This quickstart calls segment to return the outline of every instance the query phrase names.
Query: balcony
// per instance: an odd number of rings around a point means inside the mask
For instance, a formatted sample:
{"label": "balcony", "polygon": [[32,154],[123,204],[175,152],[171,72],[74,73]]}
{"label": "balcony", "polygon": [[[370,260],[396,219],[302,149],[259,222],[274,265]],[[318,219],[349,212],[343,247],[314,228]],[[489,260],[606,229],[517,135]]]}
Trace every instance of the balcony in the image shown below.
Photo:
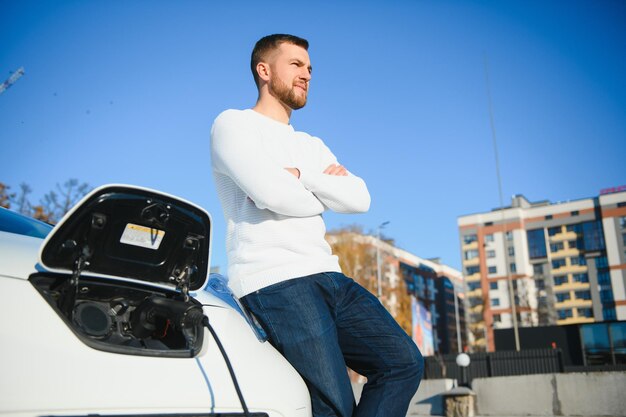
{"label": "balcony", "polygon": [[465,276],[465,281],[467,282],[471,282],[480,281],[481,277],[480,271],[476,273],[473,273],[475,274]]}
{"label": "balcony", "polygon": [[560,275],[568,273],[580,273],[587,272],[588,270],[586,265],[575,265],[567,264],[563,266],[560,266],[562,267],[556,269],[552,269],[552,273],[556,275]]}
{"label": "balcony", "polygon": [[464,260],[463,262],[463,266],[475,266],[479,265],[480,261],[480,257],[476,257],[468,260]]}
{"label": "balcony", "polygon": [[468,303],[470,307],[474,307],[478,305],[483,305],[483,301],[482,297],[471,297],[469,298],[468,299]]}
{"label": "balcony", "polygon": [[475,313],[478,314],[478,313],[482,315],[483,308],[484,308],[482,303],[471,306],[470,305],[469,312],[473,314]]}
{"label": "balcony", "polygon": [[471,298],[473,297],[477,297],[482,299],[482,290],[481,288],[477,288],[477,289],[470,291],[469,291],[466,293],[467,297]]}
{"label": "balcony", "polygon": [[575,324],[578,323],[591,323],[595,322],[595,319],[591,317],[592,318],[584,317],[569,317],[565,319],[560,320],[562,319],[557,320],[557,325]]}
{"label": "balcony", "polygon": [[562,291],[569,290],[587,290],[590,288],[589,283],[585,283],[574,281],[569,281],[561,284],[554,284],[555,289],[560,292]]}
{"label": "balcony", "polygon": [[484,318],[482,313],[472,313],[470,314],[469,315],[469,319],[471,323],[482,323],[483,327],[484,325]]}
{"label": "balcony", "polygon": [[465,243],[462,245],[462,249],[465,250],[478,249],[478,242],[476,241],[474,241],[469,243]]}
{"label": "balcony", "polygon": [[592,300],[588,300],[576,298],[571,299],[560,302],[556,301],[555,304],[555,308],[559,309],[564,308],[587,307],[591,307],[593,303],[592,304]]}
{"label": "balcony", "polygon": [[558,233],[549,237],[550,242],[558,242],[568,240],[576,240],[577,236],[578,235],[574,232],[566,232],[568,231],[564,232]]}
{"label": "balcony", "polygon": [[574,248],[565,248],[551,253],[553,259],[578,256],[580,255],[580,251],[578,249]]}

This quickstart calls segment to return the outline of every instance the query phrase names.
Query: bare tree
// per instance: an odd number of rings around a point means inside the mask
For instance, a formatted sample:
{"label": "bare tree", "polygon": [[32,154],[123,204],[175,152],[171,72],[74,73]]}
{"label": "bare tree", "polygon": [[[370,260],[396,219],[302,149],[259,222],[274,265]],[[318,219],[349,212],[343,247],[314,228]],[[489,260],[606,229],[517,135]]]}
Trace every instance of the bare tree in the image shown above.
{"label": "bare tree", "polygon": [[62,185],[56,183],[56,189],[45,194],[39,205],[33,205],[30,201],[30,196],[32,189],[27,183],[21,183],[19,193],[9,193],[10,186],[0,183],[0,206],[8,208],[12,208],[22,214],[53,224],[59,221],[68,210],[92,188],[86,183],[80,183],[75,179],[70,179]]}
{"label": "bare tree", "polygon": [[53,223],[57,222],[70,210],[72,206],[90,190],[90,186],[86,183],[80,184],[77,179],[70,179],[63,184],[63,186],[57,183],[56,186],[56,191],[51,191],[44,195],[43,199],[41,202],[42,214],[47,216],[49,221]]}
{"label": "bare tree", "polygon": [[28,196],[32,191],[31,187],[25,183],[20,183],[20,192],[16,202],[17,204],[17,211],[22,214],[30,216],[32,215],[32,207],[28,199]]}

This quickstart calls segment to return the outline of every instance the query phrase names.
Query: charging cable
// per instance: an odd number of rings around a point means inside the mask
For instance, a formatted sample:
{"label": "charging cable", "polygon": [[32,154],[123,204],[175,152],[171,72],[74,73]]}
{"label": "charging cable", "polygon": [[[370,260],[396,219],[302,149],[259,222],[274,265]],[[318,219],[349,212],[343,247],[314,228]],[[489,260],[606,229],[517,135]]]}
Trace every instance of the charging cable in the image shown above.
{"label": "charging cable", "polygon": [[201,323],[208,329],[216,343],[224,360],[226,364],[235,388],[238,397],[246,417],[252,417],[249,411],[244,399],[239,385],[230,361],[222,344],[220,340],[212,326],[210,325],[208,317],[205,315]]}

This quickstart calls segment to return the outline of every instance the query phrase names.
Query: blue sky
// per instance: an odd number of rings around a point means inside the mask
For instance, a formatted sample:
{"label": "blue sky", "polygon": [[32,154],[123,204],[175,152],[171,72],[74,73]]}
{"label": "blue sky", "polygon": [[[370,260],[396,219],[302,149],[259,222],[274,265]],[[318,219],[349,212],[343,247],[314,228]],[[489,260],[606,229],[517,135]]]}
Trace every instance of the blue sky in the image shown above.
{"label": "blue sky", "polygon": [[95,186],[107,183],[128,183],[154,188],[186,198],[206,208],[214,218],[213,263],[225,269],[224,222],[211,177],[208,139],[213,119],[225,108],[251,108],[257,96],[249,68],[249,56],[256,39],[271,33],[292,33],[308,39],[314,69],[308,106],[292,114],[293,127],[323,138],[344,165],[367,181],[373,199],[369,213],[360,215],[325,214],[329,229],[356,223],[371,231],[384,221],[391,221],[384,231],[401,247],[423,257],[441,257],[444,263],[460,268],[457,216],[489,210],[499,205],[485,73],[487,61],[506,204],[512,194],[523,194],[531,200],[563,201],[596,196],[602,188],[626,184],[626,2],[617,0],[525,1],[327,1],[312,2],[148,1],[32,1],[0,0],[0,79],[23,66],[27,73],[0,97],[0,180],[16,189],[24,181],[33,188],[33,201],[71,177]]}

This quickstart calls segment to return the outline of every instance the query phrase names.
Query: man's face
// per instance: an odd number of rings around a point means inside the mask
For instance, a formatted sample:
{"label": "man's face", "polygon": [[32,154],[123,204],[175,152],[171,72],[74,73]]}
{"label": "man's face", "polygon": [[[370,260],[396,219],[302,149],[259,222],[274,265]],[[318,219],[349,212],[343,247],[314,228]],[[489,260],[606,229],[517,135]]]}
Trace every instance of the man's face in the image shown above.
{"label": "man's face", "polygon": [[270,58],[270,68],[269,93],[288,107],[295,110],[302,108],[306,103],[309,84],[311,77],[311,68],[310,59],[307,51],[303,48],[293,44],[283,42]]}

